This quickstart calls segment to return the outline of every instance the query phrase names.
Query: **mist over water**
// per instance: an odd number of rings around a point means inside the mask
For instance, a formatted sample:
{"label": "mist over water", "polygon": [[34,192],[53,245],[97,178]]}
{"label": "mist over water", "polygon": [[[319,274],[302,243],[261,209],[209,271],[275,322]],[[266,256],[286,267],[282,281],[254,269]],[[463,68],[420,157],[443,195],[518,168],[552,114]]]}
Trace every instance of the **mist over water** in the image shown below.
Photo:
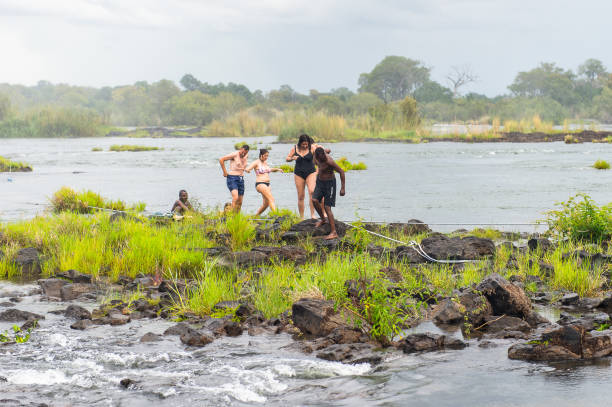
{"label": "mist over water", "polygon": [[[339,219],[350,220],[359,217],[369,221],[401,222],[414,218],[430,223],[527,223],[543,218],[543,212],[578,192],[588,193],[600,204],[612,201],[612,171],[597,171],[590,166],[598,159],[612,160],[612,145],[591,143],[568,145],[561,143],[434,143],[412,144],[358,143],[336,143],[328,145],[334,158],[347,157],[351,162],[364,161],[369,168],[365,171],[347,172],[346,197],[338,197],[335,210]],[[217,160],[221,156],[233,151],[237,139],[162,139],[89,138],[85,139],[3,139],[0,155],[30,163],[35,168],[33,173],[0,174],[0,192],[4,198],[0,211],[0,220],[7,221],[29,218],[44,211],[51,195],[63,185],[78,189],[91,189],[107,197],[131,202],[144,201],[149,212],[169,210],[180,189],[185,189],[204,206],[221,206],[231,198]],[[271,177],[273,193],[278,206],[297,211],[297,200],[293,174],[273,173]],[[261,141],[260,147],[272,145],[269,162],[273,165],[283,164],[292,145],[273,144],[274,138],[244,139],[250,142]],[[253,173],[245,175],[246,192],[243,209],[253,213],[261,203],[261,197],[255,190]],[[162,147],[163,151],[141,152],[107,152],[111,144],[136,144]],[[533,231],[534,226],[499,226],[499,229]],[[458,229],[461,225],[441,225],[432,227],[443,232]],[[257,151],[251,151],[249,161],[257,158]],[[91,152],[92,147],[102,147],[104,152]]]}

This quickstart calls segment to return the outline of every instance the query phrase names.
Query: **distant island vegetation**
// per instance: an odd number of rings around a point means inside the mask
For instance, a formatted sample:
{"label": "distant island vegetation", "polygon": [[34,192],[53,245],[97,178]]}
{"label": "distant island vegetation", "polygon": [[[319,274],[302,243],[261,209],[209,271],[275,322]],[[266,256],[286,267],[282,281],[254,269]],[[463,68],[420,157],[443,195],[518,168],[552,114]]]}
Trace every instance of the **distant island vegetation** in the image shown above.
{"label": "distant island vegetation", "polygon": [[[374,140],[409,141],[430,141],[436,138],[481,141],[501,139],[508,133],[531,133],[558,134],[562,141],[564,134],[586,130],[597,130],[597,123],[612,123],[612,75],[600,60],[589,59],[579,66],[576,72],[564,69],[553,63],[542,63],[529,71],[519,72],[508,87],[509,93],[491,98],[481,94],[461,92],[470,83],[477,79],[469,68],[455,68],[448,76],[448,87],[430,79],[431,68],[418,61],[399,56],[387,56],[369,72],[359,75],[357,93],[343,86],[324,93],[313,89],[307,94],[301,94],[286,84],[266,93],[235,83],[208,84],[189,74],[184,75],[179,84],[165,79],[152,83],[141,81],[132,85],[98,88],[75,86],[40,81],[34,86],[0,84],[0,138],[21,137],[95,137],[108,135],[138,137],[254,137],[270,135],[278,137],[279,141],[293,141],[299,133],[306,132],[320,142]],[[431,134],[431,124],[441,122],[473,125],[482,124],[489,125],[482,131],[469,131],[465,134]]]}

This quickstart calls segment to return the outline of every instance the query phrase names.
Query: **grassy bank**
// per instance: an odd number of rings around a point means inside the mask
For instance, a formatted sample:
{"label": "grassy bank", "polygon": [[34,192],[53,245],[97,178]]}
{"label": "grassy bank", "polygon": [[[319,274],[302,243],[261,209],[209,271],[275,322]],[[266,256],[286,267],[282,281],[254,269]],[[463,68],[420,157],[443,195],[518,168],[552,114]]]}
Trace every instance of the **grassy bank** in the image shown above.
{"label": "grassy bank", "polygon": [[147,146],[133,145],[111,145],[109,149],[109,151],[118,152],[135,152],[152,151],[156,151],[161,149],[158,147]]}
{"label": "grassy bank", "polygon": [[[174,303],[173,311],[178,314],[189,312],[209,316],[217,302],[233,300],[250,302],[268,318],[275,317],[291,308],[292,303],[301,297],[318,297],[332,300],[340,307],[369,321],[379,336],[390,337],[408,320],[419,316],[421,304],[416,298],[425,294],[429,297],[452,295],[453,290],[471,285],[494,272],[523,283],[527,291],[542,290],[534,281],[541,280],[547,289],[560,296],[565,291],[575,292],[583,296],[593,296],[602,293],[609,278],[607,265],[590,264],[567,254],[580,250],[610,254],[609,247],[590,243],[610,236],[592,234],[562,241],[549,251],[512,249],[507,245],[498,245],[494,258],[469,263],[460,268],[446,264],[411,264],[390,254],[374,254],[368,248],[375,246],[393,249],[396,244],[358,229],[351,229],[343,239],[343,249],[326,254],[318,247],[315,238],[300,239],[296,245],[307,254],[304,264],[299,265],[294,261],[275,260],[264,266],[229,266],[206,249],[222,246],[237,251],[248,251],[256,246],[283,246],[278,237],[296,221],[296,216],[285,213],[278,228],[264,238],[255,238],[262,225],[244,214],[223,218],[217,210],[206,213],[192,213],[180,222],[161,223],[157,220],[134,216],[113,219],[104,211],[87,216],[62,211],[57,215],[44,216],[0,227],[0,279],[19,276],[20,270],[12,260],[20,248],[36,247],[41,253],[43,275],[49,276],[72,269],[91,275],[99,281],[116,281],[122,276],[157,275],[169,280],[184,278],[192,280],[191,288]],[[587,211],[594,211],[610,218],[609,211],[593,206],[585,208],[581,201],[575,200],[567,203],[549,218],[551,229],[561,234],[585,228],[581,221]],[[345,283],[349,280],[361,282],[368,293],[364,301],[369,306],[357,308],[347,299]],[[379,232],[400,241],[421,241],[426,235],[408,235],[405,230],[384,228]],[[502,233],[491,230],[476,230],[468,234],[501,240]],[[570,216],[570,221],[558,223]]]}

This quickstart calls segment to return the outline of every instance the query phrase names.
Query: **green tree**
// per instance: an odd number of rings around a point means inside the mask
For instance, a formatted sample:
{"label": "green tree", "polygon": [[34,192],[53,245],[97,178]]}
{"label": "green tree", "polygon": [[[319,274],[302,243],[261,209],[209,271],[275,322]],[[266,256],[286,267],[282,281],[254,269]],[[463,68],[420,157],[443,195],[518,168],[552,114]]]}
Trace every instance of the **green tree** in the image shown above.
{"label": "green tree", "polygon": [[540,97],[549,97],[566,106],[570,106],[576,103],[578,99],[574,91],[574,75],[570,70],[566,71],[552,63],[541,63],[540,67],[524,72],[520,72],[516,77],[514,81],[508,88],[517,96]]}
{"label": "green tree", "polygon": [[406,126],[410,128],[415,126],[419,124],[420,120],[418,113],[416,100],[413,98],[408,96],[402,100],[399,105],[403,120]]}
{"label": "green tree", "polygon": [[602,90],[601,94],[593,98],[593,116],[597,119],[603,122],[608,123],[612,123],[612,89],[606,86]]}
{"label": "green tree", "polygon": [[350,112],[356,114],[364,114],[369,112],[372,107],[379,105],[383,103],[381,99],[377,95],[368,92],[364,92],[353,95],[348,101],[347,105]]}
{"label": "green tree", "polygon": [[181,78],[180,82],[181,86],[187,90],[187,91],[191,91],[198,90],[201,88],[202,84],[199,80],[192,75],[190,74],[186,74]]}
{"label": "green tree", "polygon": [[579,66],[578,70],[578,74],[584,77],[587,81],[595,86],[598,85],[604,85],[600,83],[608,74],[607,70],[601,61],[596,59],[591,59],[586,60],[583,64]]}
{"label": "green tree", "polygon": [[387,56],[369,73],[364,73],[360,75],[359,82],[360,87],[358,91],[374,93],[386,102],[400,100],[411,95],[420,87],[429,80],[430,69],[424,66],[418,61],[399,56]]}
{"label": "green tree", "polygon": [[5,120],[8,116],[10,111],[11,105],[10,100],[7,95],[1,94],[0,95],[0,121],[1,121]]}
{"label": "green tree", "polygon": [[176,125],[191,125],[202,126],[211,122],[214,118],[212,96],[204,94],[197,90],[182,93],[173,97],[168,103],[170,114],[169,124]]}
{"label": "green tree", "polygon": [[427,103],[437,101],[452,102],[453,95],[452,91],[448,88],[441,85],[437,82],[433,81],[427,81],[413,93],[413,97],[420,103]]}
{"label": "green tree", "polygon": [[316,100],[313,105],[315,109],[327,112],[328,114],[339,115],[343,114],[346,110],[346,104],[339,98],[335,96],[329,95],[321,95]]}

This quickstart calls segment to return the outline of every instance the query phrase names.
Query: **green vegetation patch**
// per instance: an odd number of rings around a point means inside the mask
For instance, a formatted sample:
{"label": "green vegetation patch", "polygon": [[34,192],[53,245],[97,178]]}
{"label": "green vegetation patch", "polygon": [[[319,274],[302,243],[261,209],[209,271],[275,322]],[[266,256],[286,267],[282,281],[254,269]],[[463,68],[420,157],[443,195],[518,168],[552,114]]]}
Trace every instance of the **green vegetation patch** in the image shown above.
{"label": "green vegetation patch", "polygon": [[33,169],[29,164],[21,162],[15,162],[1,156],[0,157],[0,172],[31,172]]}
{"label": "green vegetation patch", "polygon": [[349,162],[346,157],[342,157],[336,161],[339,166],[345,171],[360,170],[366,170],[367,168],[366,164],[362,162],[354,163]]}
{"label": "green vegetation patch", "polygon": [[130,145],[111,145],[108,151],[121,152],[127,151],[131,152],[154,151],[158,150],[162,150],[161,148],[157,147],[150,146]]}
{"label": "green vegetation patch", "polygon": [[288,164],[281,164],[278,168],[284,173],[291,173],[294,171],[294,167],[292,165]]}
{"label": "green vegetation patch", "polygon": [[99,147],[95,147],[90,151],[95,152],[99,152],[103,151],[103,149]]}
{"label": "green vegetation patch", "polygon": [[593,166],[595,169],[604,170],[610,169],[610,165],[607,161],[603,160],[597,160],[594,164]]}
{"label": "green vegetation patch", "polygon": [[612,203],[599,207],[588,195],[582,194],[577,194],[566,201],[558,203],[560,209],[548,211],[546,221],[551,231],[563,238],[566,237],[574,241],[586,241],[599,242],[609,239],[612,235]]}
{"label": "green vegetation patch", "polygon": [[130,206],[126,205],[122,200],[111,200],[103,197],[99,194],[89,190],[77,192],[68,187],[63,187],[54,193],[50,200],[53,211],[57,213],[64,212],[73,212],[83,214],[92,213],[97,210],[102,209],[124,211],[128,210],[138,212],[144,211],[145,207],[145,203],[140,203]]}

